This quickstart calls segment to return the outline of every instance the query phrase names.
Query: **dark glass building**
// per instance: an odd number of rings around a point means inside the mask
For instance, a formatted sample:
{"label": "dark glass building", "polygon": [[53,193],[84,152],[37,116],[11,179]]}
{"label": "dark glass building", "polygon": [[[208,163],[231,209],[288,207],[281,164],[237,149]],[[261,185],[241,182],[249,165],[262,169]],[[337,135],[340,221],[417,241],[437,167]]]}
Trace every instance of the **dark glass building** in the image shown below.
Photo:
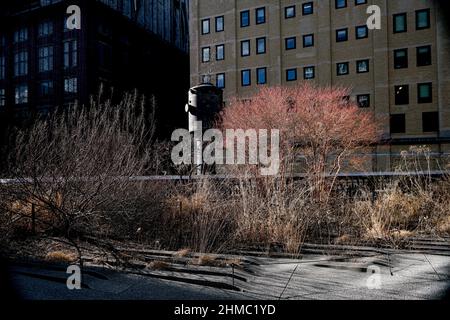
{"label": "dark glass building", "polygon": [[[154,95],[158,106],[157,114],[160,132],[168,133],[171,128],[181,126],[184,122],[184,106],[189,85],[188,30],[188,7],[187,0],[56,0],[17,0],[0,2],[0,125],[3,129],[9,124],[49,112],[56,106],[64,106],[74,103],[87,104],[91,96],[98,94],[100,86],[108,96],[112,90],[115,97],[120,97],[122,92],[136,89],[147,96]],[[77,5],[81,10],[81,29],[68,30],[66,20],[72,15],[67,13],[67,7]]]}

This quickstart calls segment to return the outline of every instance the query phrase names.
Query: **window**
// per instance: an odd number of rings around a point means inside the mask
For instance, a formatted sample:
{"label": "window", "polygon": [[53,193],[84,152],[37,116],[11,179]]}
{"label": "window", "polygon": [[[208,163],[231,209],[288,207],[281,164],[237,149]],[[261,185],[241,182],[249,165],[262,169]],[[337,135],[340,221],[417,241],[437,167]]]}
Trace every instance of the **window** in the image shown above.
{"label": "window", "polygon": [[337,74],[338,76],[343,75],[348,75],[349,73],[349,63],[347,62],[343,62],[345,63],[338,63],[337,66]]}
{"label": "window", "polygon": [[78,44],[77,40],[69,40],[64,42],[64,66],[66,69],[76,67],[78,64]]}
{"label": "window", "polygon": [[265,7],[260,8],[256,9],[256,24],[262,24],[266,22],[266,18]]}
{"label": "window", "polygon": [[312,34],[308,34],[310,35],[304,35],[303,38],[303,46],[304,48],[309,47],[315,46],[314,45],[314,35]]}
{"label": "window", "polygon": [[368,38],[368,28],[365,24],[364,26],[357,26],[355,31],[356,37],[356,39],[361,39]]}
{"label": "window", "polygon": [[210,75],[202,75],[201,78],[201,83],[204,84],[209,84],[210,82],[210,77],[211,79]]}
{"label": "window", "polygon": [[295,5],[293,6],[285,7],[285,19],[287,19],[294,18],[296,15],[296,9]]}
{"label": "window", "polygon": [[39,96],[42,97],[48,97],[52,95],[53,95],[54,91],[53,81],[49,80],[44,80],[46,81],[41,81],[39,84]]}
{"label": "window", "polygon": [[18,43],[23,42],[28,40],[28,28],[24,27],[26,28],[23,28],[19,29],[14,32],[14,43]]}
{"label": "window", "polygon": [[289,37],[291,38],[286,38],[285,41],[285,46],[286,50],[291,50],[296,49],[296,38],[294,37]]}
{"label": "window", "polygon": [[418,84],[418,103],[431,103],[432,101],[432,83],[421,83],[423,84]]}
{"label": "window", "polygon": [[265,54],[266,52],[266,38],[264,37],[262,38],[258,38],[256,39],[257,45],[257,54]]}
{"label": "window", "polygon": [[416,11],[416,30],[421,30],[430,28],[430,10],[428,9],[424,9],[426,10],[420,10]]}
{"label": "window", "polygon": [[28,87],[26,84],[22,84],[15,87],[15,104],[21,104],[28,103]]}
{"label": "window", "polygon": [[215,20],[215,30],[216,32],[220,32],[224,31],[224,17],[222,16],[218,17],[216,17]]}
{"label": "window", "polygon": [[432,64],[431,50],[431,46],[423,46],[417,48],[417,65],[418,67],[423,66],[427,66]]}
{"label": "window", "polygon": [[345,0],[335,0],[335,5],[336,9],[339,9],[347,7],[347,1]]}
{"label": "window", "polygon": [[423,113],[422,114],[422,121],[423,131],[424,133],[429,132],[439,132],[439,113],[437,112],[425,112]]}
{"label": "window", "polygon": [[246,11],[242,11],[240,14],[240,26],[242,27],[246,27],[250,26],[250,13],[247,9]]}
{"label": "window", "polygon": [[14,55],[14,76],[23,76],[28,74],[28,52],[26,51],[22,51],[17,53]]}
{"label": "window", "polygon": [[210,19],[206,19],[202,20],[202,35],[205,35],[210,33]]}
{"label": "window", "polygon": [[241,85],[244,86],[250,86],[251,84],[251,71],[247,69],[248,70],[242,70],[241,73]]}
{"label": "window", "polygon": [[243,40],[245,41],[241,41],[241,57],[250,56],[250,40]]}
{"label": "window", "polygon": [[6,76],[6,60],[5,56],[0,56],[0,80],[4,80]]}
{"label": "window", "polygon": [[216,59],[217,61],[224,60],[225,58],[225,48],[223,44],[221,45],[217,45],[216,48]]}
{"label": "window", "polygon": [[356,66],[357,64],[357,73],[365,73],[369,72],[369,60],[365,59],[367,60],[361,60],[357,61]]}
{"label": "window", "polygon": [[45,21],[41,23],[40,22],[38,29],[38,33],[39,37],[46,37],[52,34],[53,34],[53,28],[54,26],[52,21]]}
{"label": "window", "polygon": [[406,123],[405,114],[394,114],[396,115],[391,115],[390,120],[390,130],[391,134],[396,134],[405,133],[406,131]]}
{"label": "window", "polygon": [[315,67],[313,66],[307,66],[309,67],[304,67],[303,74],[305,80],[314,79],[315,77]]}
{"label": "window", "polygon": [[76,94],[78,91],[78,83],[77,78],[66,78],[64,81],[64,92],[68,94]]}
{"label": "window", "polygon": [[221,73],[216,75],[216,86],[221,89],[224,89],[225,87],[225,74],[223,73]]}
{"label": "window", "polygon": [[367,0],[355,0],[355,6],[365,4],[367,3]]}
{"label": "window", "polygon": [[407,85],[399,85],[401,86],[396,86],[394,87],[395,93],[395,105],[405,105],[409,104],[409,86]]}
{"label": "window", "polygon": [[267,68],[263,67],[265,68],[258,68],[257,71],[257,83],[258,85],[262,85],[267,83]]}
{"label": "window", "polygon": [[204,63],[209,62],[211,57],[210,56],[210,51],[211,51],[210,47],[206,47],[202,48],[202,62]]}
{"label": "window", "polygon": [[399,50],[394,50],[394,68],[397,69],[408,68],[408,49],[397,49]]}
{"label": "window", "polygon": [[302,14],[304,15],[308,15],[313,14],[313,2],[307,2],[302,5]]}
{"label": "window", "polygon": [[342,29],[340,29],[336,30],[336,42],[340,42],[347,41],[348,39],[348,29],[346,28]]}
{"label": "window", "polygon": [[360,108],[369,108],[370,106],[370,95],[368,94],[365,94],[361,95],[357,95],[357,103]]}
{"label": "window", "polygon": [[297,79],[297,69],[287,69],[286,72],[286,80],[289,81],[296,81]]}
{"label": "window", "polygon": [[400,13],[402,14],[397,14],[393,16],[394,33],[399,33],[406,32],[407,30],[407,14],[405,13]]}
{"label": "window", "polygon": [[40,47],[38,50],[39,60],[39,72],[45,72],[53,70],[53,46],[48,46],[44,47]]}
{"label": "window", "polygon": [[6,104],[6,94],[5,89],[0,89],[0,107],[4,107]]}

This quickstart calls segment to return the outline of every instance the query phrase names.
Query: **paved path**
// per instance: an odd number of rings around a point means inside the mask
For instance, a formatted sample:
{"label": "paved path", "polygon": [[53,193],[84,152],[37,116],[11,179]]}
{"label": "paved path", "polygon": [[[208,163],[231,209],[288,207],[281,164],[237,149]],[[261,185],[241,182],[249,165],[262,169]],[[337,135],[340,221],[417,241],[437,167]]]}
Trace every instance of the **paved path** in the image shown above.
{"label": "paved path", "polygon": [[[235,270],[234,281],[231,268],[198,267],[192,266],[175,267],[168,271],[148,271],[146,275],[120,272],[90,266],[83,275],[83,281],[86,287],[81,290],[69,291],[66,286],[67,275],[64,268],[48,266],[17,265],[12,268],[12,281],[24,299],[75,299],[79,300],[104,299],[130,299],[134,300],[177,299],[207,300],[240,299],[403,299],[441,299],[450,292],[450,256],[430,254],[412,253],[381,254],[374,253],[359,257],[316,255],[306,255],[300,260],[267,258],[261,257],[247,257],[244,270]],[[232,285],[240,291],[229,290]]]}

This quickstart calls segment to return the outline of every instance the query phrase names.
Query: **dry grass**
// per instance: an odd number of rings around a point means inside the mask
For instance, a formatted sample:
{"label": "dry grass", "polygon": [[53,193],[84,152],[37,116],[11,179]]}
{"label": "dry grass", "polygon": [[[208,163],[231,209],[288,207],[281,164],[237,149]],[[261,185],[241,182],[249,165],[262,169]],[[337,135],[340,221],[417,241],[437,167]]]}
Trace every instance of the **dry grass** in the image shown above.
{"label": "dry grass", "polygon": [[69,252],[63,251],[53,251],[46,254],[45,260],[49,262],[62,263],[73,263],[77,261],[77,255],[74,254]]}
{"label": "dry grass", "polygon": [[174,256],[177,258],[182,258],[187,257],[191,254],[191,250],[187,248],[180,250],[175,253]]}
{"label": "dry grass", "polygon": [[163,261],[152,261],[152,262],[148,264],[148,268],[154,270],[167,270],[170,266],[167,262]]}

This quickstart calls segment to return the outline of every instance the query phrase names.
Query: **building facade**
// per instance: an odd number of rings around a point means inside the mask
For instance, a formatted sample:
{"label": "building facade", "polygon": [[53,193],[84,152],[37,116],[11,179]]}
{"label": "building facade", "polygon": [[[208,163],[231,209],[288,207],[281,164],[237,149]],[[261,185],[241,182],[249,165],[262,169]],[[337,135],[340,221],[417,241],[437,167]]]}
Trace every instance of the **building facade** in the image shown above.
{"label": "building facade", "polygon": [[[98,94],[101,87],[108,98],[113,91],[118,100],[122,97],[122,92],[135,90],[147,96],[155,96],[158,109],[158,121],[160,130],[164,132],[180,125],[184,119],[184,106],[189,85],[188,30],[188,6],[186,0],[170,0],[166,1],[148,0],[17,0],[0,3],[0,127],[5,128],[7,124],[20,122],[48,112],[57,106],[65,106],[75,103],[88,104],[91,97]],[[81,28],[70,30],[66,22],[71,15],[66,9],[72,5],[78,5],[81,11]]]}
{"label": "building facade", "polygon": [[[450,36],[445,1],[413,0],[244,0],[240,1],[218,0],[193,0],[191,4],[190,17],[191,86],[203,82],[210,82],[224,89],[224,100],[234,97],[249,99],[261,86],[294,85],[307,80],[321,86],[338,85],[352,88],[352,97],[361,108],[372,110],[384,120],[384,141],[378,146],[374,160],[373,170],[392,170],[395,162],[402,150],[406,150],[412,145],[427,145],[436,157],[447,157],[450,153]],[[369,16],[367,10],[370,5],[377,5],[381,10],[381,30],[368,30],[367,23]]]}

